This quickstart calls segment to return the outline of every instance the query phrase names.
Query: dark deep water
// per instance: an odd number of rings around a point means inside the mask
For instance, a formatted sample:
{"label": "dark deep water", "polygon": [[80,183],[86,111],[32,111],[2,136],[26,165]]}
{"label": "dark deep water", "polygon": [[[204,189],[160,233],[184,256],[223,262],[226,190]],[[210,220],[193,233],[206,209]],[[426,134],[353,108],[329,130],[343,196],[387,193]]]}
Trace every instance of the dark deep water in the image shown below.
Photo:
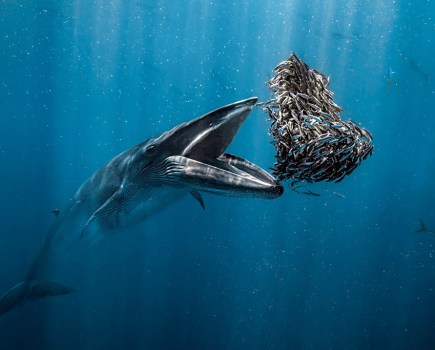
{"label": "dark deep water", "polygon": [[[0,5],[0,294],[22,279],[53,219],[51,209],[62,207],[86,178],[112,157],[144,139],[222,105],[257,94],[263,102],[270,95],[264,84],[276,64],[294,51],[309,64],[330,76],[336,101],[346,110],[345,119],[351,118],[371,130],[375,138],[374,155],[342,183],[313,185],[320,197],[299,195],[288,189],[278,200],[238,199],[204,194],[205,211],[191,198],[186,198],[149,220],[92,248],[78,266],[64,270],[75,282],[75,294],[30,303],[0,317],[0,349],[431,349],[435,348],[435,237],[413,233],[421,216],[429,228],[435,229],[435,125],[433,107],[435,100],[434,53],[434,1],[272,1],[193,1],[1,0]],[[267,168],[272,166],[274,150],[269,141],[267,115],[257,108],[245,123],[229,150]],[[394,72],[391,85],[386,82],[390,67]]]}

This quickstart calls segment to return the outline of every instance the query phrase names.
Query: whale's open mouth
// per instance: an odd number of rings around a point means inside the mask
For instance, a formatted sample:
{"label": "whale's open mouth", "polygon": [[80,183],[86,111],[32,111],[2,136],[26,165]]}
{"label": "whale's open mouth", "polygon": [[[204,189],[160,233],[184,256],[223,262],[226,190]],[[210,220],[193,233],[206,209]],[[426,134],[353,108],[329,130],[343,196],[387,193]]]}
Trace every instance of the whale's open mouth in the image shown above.
{"label": "whale's open mouth", "polygon": [[250,196],[268,198],[275,198],[283,194],[283,188],[277,180],[260,167],[240,157],[224,153],[251,111],[257,100],[256,96],[248,99],[236,102],[217,109],[199,118],[179,126],[168,132],[169,139],[176,143],[172,146],[173,152],[165,159],[166,169],[165,176],[171,183],[191,187],[198,190],[235,196]]}

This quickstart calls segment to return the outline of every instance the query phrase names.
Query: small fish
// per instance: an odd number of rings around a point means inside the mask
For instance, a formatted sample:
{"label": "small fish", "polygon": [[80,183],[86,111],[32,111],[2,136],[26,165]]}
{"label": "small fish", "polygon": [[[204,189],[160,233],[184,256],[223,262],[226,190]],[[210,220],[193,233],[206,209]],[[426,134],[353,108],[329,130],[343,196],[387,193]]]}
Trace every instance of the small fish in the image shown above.
{"label": "small fish", "polygon": [[318,118],[312,115],[310,115],[310,117],[319,123],[322,123],[321,119]]}
{"label": "small fish", "polygon": [[391,85],[393,74],[396,74],[396,72],[394,72],[391,68],[390,66],[389,69],[387,76],[386,77],[386,78],[388,85]]}
{"label": "small fish", "polygon": [[389,66],[389,70],[385,78],[387,82],[387,88],[386,93],[388,94],[390,90],[392,83],[393,79],[393,75],[397,72],[394,72]]}
{"label": "small fish", "polygon": [[352,152],[347,153],[348,151],[347,149],[345,153],[346,153],[348,154],[343,154],[345,155],[341,157],[340,160],[342,162],[349,158],[352,154]]}
{"label": "small fish", "polygon": [[356,145],[354,142],[353,144],[348,147],[347,150],[348,151],[349,151],[353,150]]}
{"label": "small fish", "polygon": [[301,97],[307,100],[311,99],[310,98],[307,94],[302,93],[298,93],[297,96]]}
{"label": "small fish", "polygon": [[347,163],[343,164],[338,170],[338,173],[340,173],[344,170],[346,169],[347,165]]}
{"label": "small fish", "polygon": [[422,69],[420,64],[413,59],[411,57],[408,61],[412,69],[422,77],[425,81],[426,82],[428,82],[429,76],[432,74],[426,72]]}
{"label": "small fish", "polygon": [[313,176],[317,176],[323,174],[326,170],[323,168],[318,169],[317,171],[313,172]]}
{"label": "small fish", "polygon": [[338,192],[332,192],[333,195],[343,198],[346,198],[345,195],[342,194]]}
{"label": "small fish", "polygon": [[293,190],[296,192],[300,194],[315,196],[320,196],[320,194],[315,193],[310,190],[304,191],[299,191]]}
{"label": "small fish", "polygon": [[346,148],[342,148],[342,149],[336,152],[335,153],[336,156],[340,155],[340,154],[348,152],[348,149]]}
{"label": "small fish", "polygon": [[305,149],[307,145],[306,144],[302,144],[300,148],[299,149],[299,153],[302,153],[304,149]]}
{"label": "small fish", "polygon": [[373,140],[373,136],[369,130],[362,128],[364,129],[361,129],[362,132],[366,137],[368,134],[369,138],[368,138],[370,141]]}
{"label": "small fish", "polygon": [[314,129],[314,127],[309,123],[304,121],[303,124],[309,128],[310,129]]}
{"label": "small fish", "polygon": [[327,113],[323,112],[321,112],[322,116],[328,119],[331,119],[331,115]]}
{"label": "small fish", "polygon": [[328,137],[325,137],[321,139],[318,140],[319,143],[325,143],[330,142],[338,140],[337,139],[331,136],[326,136]]}
{"label": "small fish", "polygon": [[435,237],[435,231],[428,229],[425,224],[422,218],[419,218],[419,223],[418,227],[414,230],[411,232],[416,233],[429,233]]}
{"label": "small fish", "polygon": [[348,168],[350,169],[347,169],[346,173],[344,174],[349,175],[356,169],[356,167],[359,165],[355,163]]}
{"label": "small fish", "polygon": [[346,175],[346,172],[345,172],[334,182],[337,183],[338,183],[342,181]]}
{"label": "small fish", "polygon": [[280,134],[284,134],[285,130],[286,130],[286,126],[285,125],[281,127],[278,129],[278,130]]}
{"label": "small fish", "polygon": [[304,166],[309,166],[313,164],[315,162],[313,161],[307,161],[309,162],[305,162],[300,165]]}

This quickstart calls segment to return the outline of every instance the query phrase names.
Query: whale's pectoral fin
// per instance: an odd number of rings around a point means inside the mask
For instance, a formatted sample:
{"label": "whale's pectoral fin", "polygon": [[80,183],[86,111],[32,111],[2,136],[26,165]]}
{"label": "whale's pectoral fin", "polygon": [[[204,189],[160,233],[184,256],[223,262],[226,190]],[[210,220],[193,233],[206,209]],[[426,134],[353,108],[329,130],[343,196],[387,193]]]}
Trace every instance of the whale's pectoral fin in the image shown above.
{"label": "whale's pectoral fin", "polygon": [[72,293],[74,290],[71,288],[54,282],[48,281],[40,281],[34,284],[30,289],[30,299],[37,299],[52,296],[64,295]]}
{"label": "whale's pectoral fin", "polygon": [[193,197],[198,201],[204,211],[205,209],[205,204],[201,194],[198,190],[193,190],[190,192]]}
{"label": "whale's pectoral fin", "polygon": [[36,282],[22,282],[9,289],[0,299],[0,315],[12,310],[28,301],[35,300],[51,296],[55,296],[69,294],[73,292],[72,289],[63,285],[49,281],[38,281]]}
{"label": "whale's pectoral fin", "polygon": [[27,283],[21,282],[8,290],[0,299],[0,314],[3,314],[23,304],[28,301],[29,287]]}
{"label": "whale's pectoral fin", "polygon": [[105,228],[111,228],[116,226],[117,222],[117,215],[119,210],[122,206],[124,195],[121,191],[116,191],[113,195],[106,200],[106,202],[97,209],[88,220],[84,226],[81,232],[81,238],[83,238],[87,235],[89,231],[92,231],[92,240],[97,240],[102,237],[101,225]]}

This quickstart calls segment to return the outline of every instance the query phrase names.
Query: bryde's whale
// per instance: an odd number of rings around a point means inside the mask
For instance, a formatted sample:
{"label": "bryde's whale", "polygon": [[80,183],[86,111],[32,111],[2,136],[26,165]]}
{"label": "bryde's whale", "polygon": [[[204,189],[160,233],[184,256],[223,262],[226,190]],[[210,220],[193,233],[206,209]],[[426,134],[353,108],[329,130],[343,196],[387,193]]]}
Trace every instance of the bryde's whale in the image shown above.
{"label": "bryde's whale", "polygon": [[68,242],[76,244],[93,243],[113,231],[139,222],[184,196],[191,195],[204,208],[201,192],[207,192],[230,196],[275,198],[283,194],[283,188],[279,182],[267,172],[256,165],[240,157],[224,153],[257,101],[255,96],[217,109],[203,116],[180,125],[155,137],[149,139],[118,155],[83,183],[67,206],[61,210],[57,209],[55,220],[44,241],[41,249],[30,267],[24,280],[7,291],[0,300],[0,314],[5,313],[28,301],[51,296],[68,294],[72,292],[71,288],[51,281],[49,277],[50,268],[62,258],[58,248]]}

